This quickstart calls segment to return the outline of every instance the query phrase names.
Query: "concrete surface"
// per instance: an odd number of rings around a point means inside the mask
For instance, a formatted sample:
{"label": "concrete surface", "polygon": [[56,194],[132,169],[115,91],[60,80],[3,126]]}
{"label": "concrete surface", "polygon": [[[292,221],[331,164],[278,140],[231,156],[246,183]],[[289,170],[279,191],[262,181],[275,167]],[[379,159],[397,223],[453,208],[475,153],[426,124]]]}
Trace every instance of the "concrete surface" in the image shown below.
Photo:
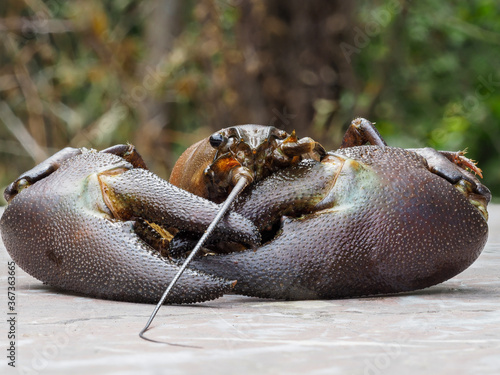
{"label": "concrete surface", "polygon": [[[170,346],[143,341],[137,336],[153,309],[153,305],[113,302],[66,294],[47,287],[17,268],[16,279],[16,369],[7,366],[9,349],[8,324],[2,324],[0,370],[2,374],[206,374],[294,374],[500,374],[500,206],[490,206],[490,238],[485,250],[473,266],[455,278],[426,290],[394,296],[326,301],[284,302],[234,296],[227,296],[215,301],[189,306],[166,306],[161,309],[147,336],[175,343],[203,347],[199,349]],[[3,322],[7,322],[7,272],[8,254],[0,243],[0,260]]]}

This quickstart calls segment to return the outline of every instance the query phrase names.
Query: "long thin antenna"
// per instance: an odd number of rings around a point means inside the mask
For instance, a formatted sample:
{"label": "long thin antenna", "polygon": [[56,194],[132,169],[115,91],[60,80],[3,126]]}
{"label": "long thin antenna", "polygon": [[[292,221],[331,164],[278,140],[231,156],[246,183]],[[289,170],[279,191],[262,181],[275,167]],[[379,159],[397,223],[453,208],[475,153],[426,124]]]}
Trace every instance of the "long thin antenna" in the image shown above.
{"label": "long thin antenna", "polygon": [[[248,179],[246,177],[242,176],[237,183],[221,207],[219,211],[190,254],[186,259],[172,280],[159,301],[146,324],[144,328],[140,331],[139,335],[142,339],[153,342],[164,343],[145,337],[144,334],[149,328],[161,306],[162,306],[170,292],[191,261],[201,248],[205,241],[211,234],[220,220],[225,214],[238,194],[245,188],[248,183]],[[170,345],[177,346],[189,347],[200,348],[198,347],[177,344],[165,343]]]}

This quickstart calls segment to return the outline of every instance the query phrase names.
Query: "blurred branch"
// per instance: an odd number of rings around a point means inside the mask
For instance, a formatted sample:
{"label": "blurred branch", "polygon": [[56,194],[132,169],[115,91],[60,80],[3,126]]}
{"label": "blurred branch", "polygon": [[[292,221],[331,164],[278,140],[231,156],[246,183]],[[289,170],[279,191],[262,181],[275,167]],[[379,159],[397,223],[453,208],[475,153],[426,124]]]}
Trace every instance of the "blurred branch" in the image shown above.
{"label": "blurred branch", "polygon": [[39,96],[37,87],[31,78],[29,69],[27,65],[32,59],[36,49],[27,47],[19,49],[17,44],[13,38],[9,36],[6,39],[6,45],[11,51],[12,55],[16,56],[16,63],[13,67],[14,74],[26,102],[26,108],[28,115],[28,122],[30,134],[39,142],[45,142],[46,135],[45,130],[45,125],[42,114],[43,112],[43,106]]}
{"label": "blurred branch", "polygon": [[43,112],[43,106],[38,94],[36,86],[33,82],[23,61],[22,63],[14,68],[15,75],[19,83],[20,88],[26,101],[26,107],[28,114],[28,119],[29,127],[35,139],[41,140],[45,139],[45,126],[42,114]]}
{"label": "blurred branch", "polygon": [[22,156],[24,157],[29,156],[26,151],[22,148],[19,147],[19,142],[15,141],[4,140],[0,139],[0,152],[5,154],[9,154],[17,156]]}
{"label": "blurred branch", "polygon": [[0,76],[0,91],[4,91],[12,89],[18,86],[15,76],[12,74],[8,74]]}
{"label": "blurred branch", "polygon": [[7,103],[1,100],[0,105],[0,119],[11,133],[16,137],[21,145],[37,164],[49,157],[47,154],[39,145],[26,129],[20,118],[16,117]]}
{"label": "blurred branch", "polygon": [[106,112],[101,116],[89,127],[83,131],[77,133],[75,137],[71,139],[70,144],[78,146],[88,144],[95,144],[97,147],[103,144],[108,144],[111,140],[113,134],[119,126],[121,122],[127,114],[127,108],[122,104],[117,102]]}
{"label": "blurred branch", "polygon": [[471,23],[464,21],[457,17],[451,17],[447,23],[449,27],[451,27],[456,29],[473,38],[489,43],[500,44],[500,33],[487,30],[481,27]]}
{"label": "blurred branch", "polygon": [[20,17],[10,17],[6,18],[0,19],[0,32],[7,32],[26,33],[28,32],[38,34],[49,34],[75,32],[78,31],[72,21],[42,18],[40,19],[32,19]]}

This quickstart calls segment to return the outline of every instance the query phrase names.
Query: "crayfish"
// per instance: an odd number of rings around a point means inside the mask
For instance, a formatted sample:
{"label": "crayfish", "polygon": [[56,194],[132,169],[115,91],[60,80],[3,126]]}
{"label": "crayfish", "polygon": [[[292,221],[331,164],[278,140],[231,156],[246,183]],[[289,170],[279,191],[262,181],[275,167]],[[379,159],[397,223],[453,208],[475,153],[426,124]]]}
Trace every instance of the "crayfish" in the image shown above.
{"label": "crayfish", "polygon": [[11,257],[28,273],[49,285],[95,297],[138,302],[156,302],[197,239],[205,230],[239,179],[244,178],[249,182],[205,244],[202,255],[196,257],[172,291],[168,303],[190,303],[216,298],[227,292],[279,299],[327,299],[402,292],[425,288],[453,277],[471,265],[483,250],[488,234],[486,207],[492,195],[475,175],[481,173],[474,163],[460,152],[447,152],[430,149],[401,149],[387,146],[373,125],[365,119],[356,119],[351,124],[338,150],[328,152],[317,142],[271,127],[255,125],[234,126],[217,132],[189,148],[176,163],[169,183],[149,171],[139,154],[132,145],[119,145],[103,151],[66,148],[21,176],[6,189],[5,196],[9,203],[0,221],[2,238]]}

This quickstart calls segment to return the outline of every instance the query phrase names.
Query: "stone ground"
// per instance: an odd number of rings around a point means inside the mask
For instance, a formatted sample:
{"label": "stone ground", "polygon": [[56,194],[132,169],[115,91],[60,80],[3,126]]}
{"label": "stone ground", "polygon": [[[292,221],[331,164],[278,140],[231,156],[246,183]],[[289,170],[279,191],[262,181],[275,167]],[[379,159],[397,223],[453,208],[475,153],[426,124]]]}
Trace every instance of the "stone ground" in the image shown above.
{"label": "stone ground", "polygon": [[16,369],[8,366],[9,341],[7,337],[7,271],[8,255],[0,242],[0,274],[2,317],[0,369],[2,374],[149,374],[276,374],[280,373],[343,374],[500,374],[500,204],[490,208],[490,238],[482,255],[467,271],[444,283],[422,291],[391,296],[327,301],[282,302],[230,295],[215,301],[189,306],[166,306],[162,308],[148,333],[149,337],[174,343],[197,346],[202,348],[188,348],[147,342],[137,337],[153,309],[152,305],[105,301],[58,292],[44,285],[17,268],[16,279]]}

